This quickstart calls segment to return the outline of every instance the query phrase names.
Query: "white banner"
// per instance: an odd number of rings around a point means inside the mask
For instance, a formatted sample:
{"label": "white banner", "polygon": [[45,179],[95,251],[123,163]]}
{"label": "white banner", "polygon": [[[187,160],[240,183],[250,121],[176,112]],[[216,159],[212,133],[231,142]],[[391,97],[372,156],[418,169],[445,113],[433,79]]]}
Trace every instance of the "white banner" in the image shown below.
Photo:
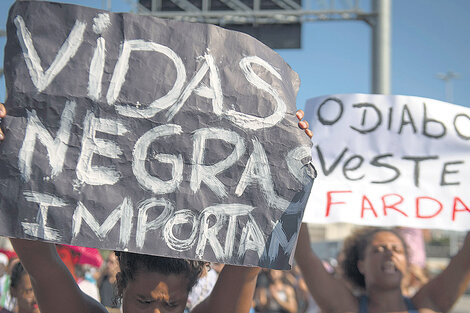
{"label": "white banner", "polygon": [[357,94],[323,96],[307,101],[305,115],[314,134],[312,156],[318,175],[308,202],[304,217],[304,222],[320,223],[343,222],[372,225],[389,226],[397,225],[424,228],[434,228],[454,230],[470,230],[470,109],[436,100],[416,97]]}

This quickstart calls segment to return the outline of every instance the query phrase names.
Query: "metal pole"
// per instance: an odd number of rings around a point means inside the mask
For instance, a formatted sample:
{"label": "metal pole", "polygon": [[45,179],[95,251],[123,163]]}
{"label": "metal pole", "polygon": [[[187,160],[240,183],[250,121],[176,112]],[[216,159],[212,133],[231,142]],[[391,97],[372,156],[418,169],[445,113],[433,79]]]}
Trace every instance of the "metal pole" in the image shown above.
{"label": "metal pole", "polygon": [[[0,29],[0,37],[2,37],[6,36],[6,31],[2,29]],[[2,77],[4,73],[4,72],[3,68],[0,68],[0,77]]]}
{"label": "metal pole", "polygon": [[452,79],[454,79],[459,78],[459,74],[451,71],[446,72],[448,73],[438,73],[437,76],[440,79],[444,81],[445,85],[445,92],[446,102],[452,103],[453,101],[453,92]]}
{"label": "metal pole", "polygon": [[453,232],[450,233],[449,243],[450,247],[449,248],[450,256],[453,257],[456,253],[457,255],[458,249],[459,251],[458,244],[458,237],[457,233]]}
{"label": "metal pole", "polygon": [[111,9],[111,0],[102,0],[102,6],[104,10],[110,11]]}
{"label": "metal pole", "polygon": [[391,0],[372,0],[372,5],[373,11],[377,14],[375,22],[372,28],[372,93],[379,94],[390,94],[390,86],[391,50]]}
{"label": "metal pole", "polygon": [[451,80],[447,80],[446,83],[446,101],[450,103],[454,102],[453,101],[453,90]]}

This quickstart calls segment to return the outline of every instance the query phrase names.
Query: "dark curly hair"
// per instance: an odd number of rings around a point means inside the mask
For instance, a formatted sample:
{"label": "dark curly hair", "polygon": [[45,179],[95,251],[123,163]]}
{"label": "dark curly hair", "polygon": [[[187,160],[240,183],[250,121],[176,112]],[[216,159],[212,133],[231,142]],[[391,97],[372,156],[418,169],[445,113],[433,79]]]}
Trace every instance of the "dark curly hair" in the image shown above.
{"label": "dark curly hair", "polygon": [[28,275],[28,274],[21,263],[22,262],[17,262],[12,269],[12,271],[10,279],[10,288],[16,288],[18,285],[21,279],[24,275]]}
{"label": "dark curly hair", "polygon": [[117,297],[121,299],[129,281],[134,280],[137,272],[142,271],[157,272],[164,275],[177,274],[175,275],[183,274],[188,280],[188,285],[187,289],[188,293],[196,283],[203,272],[209,265],[208,262],[172,258],[125,252],[120,252],[116,251],[115,253],[119,261],[120,271],[116,276],[117,282]]}
{"label": "dark curly hair", "polygon": [[360,288],[365,288],[365,277],[359,270],[357,266],[359,260],[363,260],[366,249],[372,241],[375,235],[380,232],[390,232],[397,236],[403,244],[406,258],[408,259],[408,248],[406,243],[402,236],[394,229],[388,228],[364,227],[356,230],[349,236],[345,239],[342,251],[344,258],[340,264],[346,279],[350,281]]}

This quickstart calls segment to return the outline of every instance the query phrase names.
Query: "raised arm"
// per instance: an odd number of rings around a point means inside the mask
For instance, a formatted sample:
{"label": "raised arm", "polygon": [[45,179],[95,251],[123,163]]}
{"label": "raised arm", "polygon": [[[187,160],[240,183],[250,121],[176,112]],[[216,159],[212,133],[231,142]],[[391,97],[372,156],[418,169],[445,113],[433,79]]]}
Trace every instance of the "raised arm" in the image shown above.
{"label": "raised arm", "polygon": [[70,273],[56,252],[55,245],[43,242],[20,239],[10,239],[10,240],[24,267],[30,276],[34,291],[41,312],[52,313],[61,313],[65,312],[74,313],[107,313],[106,309],[100,304],[85,294],[81,291]]}
{"label": "raised arm", "polygon": [[301,271],[305,281],[311,294],[321,309],[327,312],[351,312],[351,308],[359,307],[357,300],[342,280],[336,278],[326,271],[321,261],[311,248],[307,224],[302,223],[295,254],[295,259]]}
{"label": "raised arm", "polygon": [[[191,312],[194,313],[216,313],[221,312],[248,313],[252,306],[257,277],[260,270],[259,268],[253,268],[229,265],[225,265],[219,276],[216,284],[209,297],[195,307]],[[308,128],[308,123],[302,120],[304,114],[302,110],[297,110],[296,115],[299,120],[298,126],[311,138],[313,134]]]}
{"label": "raised arm", "polygon": [[418,308],[428,308],[440,312],[448,312],[451,308],[465,291],[470,282],[470,231],[466,236],[462,248],[451,260],[447,268],[438,275],[419,290],[417,294],[413,297],[413,301]]}
{"label": "raised arm", "polygon": [[220,273],[217,281],[209,297],[195,307],[190,313],[218,313],[222,312],[227,313],[248,313],[252,307],[254,291],[255,291],[257,276],[260,270],[258,267],[246,267],[230,265],[225,265]]}
{"label": "raised arm", "polygon": [[[0,103],[0,118],[4,118],[6,115],[6,110],[3,104],[4,103]],[[0,141],[4,139],[4,135],[2,130],[0,127]]]}

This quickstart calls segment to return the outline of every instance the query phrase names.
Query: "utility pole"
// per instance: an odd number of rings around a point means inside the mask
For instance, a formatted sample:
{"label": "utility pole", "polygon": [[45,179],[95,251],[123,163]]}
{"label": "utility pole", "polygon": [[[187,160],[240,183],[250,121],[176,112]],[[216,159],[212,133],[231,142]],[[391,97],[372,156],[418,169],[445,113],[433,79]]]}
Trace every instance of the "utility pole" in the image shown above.
{"label": "utility pole", "polygon": [[104,10],[111,11],[112,6],[111,5],[111,0],[102,0],[102,6]]}
{"label": "utility pole", "polygon": [[[2,29],[0,29],[0,37],[5,37],[6,35],[6,31]],[[2,77],[3,76],[4,72],[3,68],[0,68],[0,77]]]}
{"label": "utility pole", "polygon": [[[372,6],[370,12],[363,11],[359,5],[359,0],[242,0],[219,0],[230,9],[221,10],[216,8],[212,9],[207,5],[211,0],[202,0],[202,6],[195,0],[154,0],[148,1],[138,0],[137,12],[164,18],[176,19],[184,21],[210,23],[221,25],[234,24],[283,24],[327,21],[352,20],[364,21],[372,28],[371,45],[372,50],[371,71],[371,92],[378,94],[391,94],[391,8],[392,0],[371,0]],[[166,4],[167,8],[178,7],[174,10],[166,10],[161,6]],[[264,8],[269,4],[269,9],[261,9],[260,3],[265,3]]]}
{"label": "utility pole", "polygon": [[445,85],[445,96],[446,102],[452,103],[453,101],[453,88],[452,81],[453,79],[457,79],[461,76],[459,74],[452,71],[448,71],[447,73],[438,73],[436,77],[444,81]]}
{"label": "utility pole", "polygon": [[376,15],[372,22],[371,20],[372,34],[372,93],[377,94],[390,94],[391,86],[390,80],[391,70],[390,72],[391,64],[391,0],[372,0],[372,10]]}

